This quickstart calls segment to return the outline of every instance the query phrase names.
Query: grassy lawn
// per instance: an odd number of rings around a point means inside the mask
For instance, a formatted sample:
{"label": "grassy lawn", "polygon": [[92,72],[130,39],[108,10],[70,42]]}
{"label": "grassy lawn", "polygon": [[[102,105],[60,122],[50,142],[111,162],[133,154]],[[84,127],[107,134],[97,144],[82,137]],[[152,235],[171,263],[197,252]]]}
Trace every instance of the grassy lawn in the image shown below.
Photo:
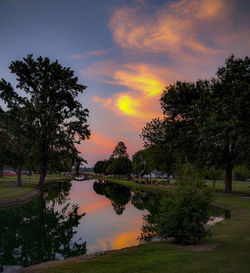
{"label": "grassy lawn", "polygon": [[[20,187],[16,186],[15,183],[11,183],[16,181],[16,176],[10,176],[4,177],[0,179],[0,198],[6,198],[11,197],[20,196],[32,191],[37,185],[39,180],[39,175],[34,175],[30,177],[30,176],[23,175],[22,177],[23,181],[23,185]],[[55,181],[64,180],[69,180],[70,178],[66,176],[52,175],[50,175],[45,178],[45,182]]]}
{"label": "grassy lawn", "polygon": [[[250,187],[247,186],[250,186],[250,181],[233,181],[232,183],[232,187],[233,193],[249,193],[250,195]],[[224,181],[217,181],[216,183],[215,190],[218,192],[224,192],[225,186]],[[207,182],[207,184],[212,186],[212,184],[211,182]]]}
{"label": "grassy lawn", "polygon": [[231,219],[227,220],[212,227],[213,236],[205,242],[218,247],[208,251],[194,251],[188,247],[180,247],[162,242],[145,244],[136,248],[110,253],[106,255],[98,255],[96,259],[76,262],[64,262],[59,265],[45,269],[43,273],[72,273],[82,273],[86,272],[91,273],[145,273],[181,273],[179,272],[188,273],[225,273],[246,273],[250,272],[250,261],[249,257],[250,241],[250,199],[233,196],[217,196],[215,202],[216,204],[231,210],[232,215]]}
{"label": "grassy lawn", "polygon": [[33,190],[34,188],[33,186],[27,187],[29,186],[21,187],[17,187],[16,185],[8,183],[1,183],[0,186],[0,198],[5,198],[17,196],[23,195]]}

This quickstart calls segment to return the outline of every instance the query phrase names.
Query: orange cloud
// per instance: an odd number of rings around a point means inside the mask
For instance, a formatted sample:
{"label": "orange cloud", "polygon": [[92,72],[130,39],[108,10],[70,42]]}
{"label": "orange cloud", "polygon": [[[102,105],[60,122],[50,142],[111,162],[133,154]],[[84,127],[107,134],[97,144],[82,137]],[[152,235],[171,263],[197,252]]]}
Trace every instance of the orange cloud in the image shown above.
{"label": "orange cloud", "polygon": [[[143,63],[132,63],[124,65],[119,69],[119,68],[115,71],[113,77],[117,84],[126,86],[130,89],[138,91],[143,93],[147,96],[152,96],[157,95],[161,93],[164,87],[164,80],[159,77],[156,72],[155,69],[148,65]],[[159,67],[156,68],[160,70],[164,68],[158,66]],[[167,75],[167,71],[165,70],[165,71]]]}
{"label": "orange cloud", "polygon": [[144,9],[144,5],[139,5],[136,7],[120,7],[115,10],[110,21],[109,26],[113,34],[114,41],[122,47],[134,50],[138,50],[147,52],[168,53],[171,58],[179,60],[193,60],[194,54],[200,62],[200,57],[215,56],[223,52],[217,45],[208,45],[206,39],[202,40],[201,37],[207,31],[211,29],[216,33],[215,23],[223,25],[228,28],[228,21],[226,20],[230,12],[231,2],[224,0],[179,0],[179,1],[168,3],[160,7],[152,14],[148,14],[146,9]]}

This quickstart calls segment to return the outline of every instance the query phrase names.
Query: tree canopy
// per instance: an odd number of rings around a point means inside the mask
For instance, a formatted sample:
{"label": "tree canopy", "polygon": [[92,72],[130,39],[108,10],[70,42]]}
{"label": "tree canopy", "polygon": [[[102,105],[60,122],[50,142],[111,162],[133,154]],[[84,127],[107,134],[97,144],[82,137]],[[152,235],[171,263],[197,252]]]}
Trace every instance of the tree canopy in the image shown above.
{"label": "tree canopy", "polygon": [[113,151],[109,159],[101,161],[97,161],[94,167],[94,172],[99,174],[119,176],[120,175],[128,175],[131,173],[132,169],[132,164],[127,152],[127,148],[124,143],[120,141],[116,146]]}
{"label": "tree canopy", "polygon": [[113,151],[111,157],[112,158],[128,157],[127,148],[124,143],[125,142],[120,141],[116,146]]}

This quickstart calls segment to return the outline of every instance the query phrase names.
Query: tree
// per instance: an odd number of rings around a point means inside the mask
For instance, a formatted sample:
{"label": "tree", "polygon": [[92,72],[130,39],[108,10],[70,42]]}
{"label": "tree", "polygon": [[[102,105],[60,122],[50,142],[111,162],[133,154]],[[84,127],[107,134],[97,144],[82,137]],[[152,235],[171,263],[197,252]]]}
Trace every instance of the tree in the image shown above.
{"label": "tree", "polygon": [[110,173],[112,173],[119,176],[120,175],[129,175],[131,172],[132,168],[132,164],[129,158],[127,157],[118,157],[120,158],[115,158],[108,167],[108,169],[110,165]]}
{"label": "tree", "polygon": [[104,161],[97,161],[95,165],[94,166],[94,172],[97,174],[101,174],[102,172],[103,165]]}
{"label": "tree", "polygon": [[218,180],[222,178],[222,171],[221,169],[217,169],[213,166],[209,167],[211,168],[206,168],[204,172],[205,176],[208,176],[206,177],[212,181],[212,184],[214,188],[216,184],[216,180]]}
{"label": "tree", "polygon": [[175,140],[183,154],[192,162],[196,161],[197,164],[210,166],[212,165],[225,170],[225,192],[232,192],[232,170],[234,165],[238,162],[244,160],[248,156],[247,153],[250,143],[250,128],[249,124],[250,112],[250,60],[247,56],[245,59],[236,59],[232,56],[225,61],[225,66],[219,68],[216,74],[217,77],[211,80],[199,80],[195,83],[187,82],[180,82],[166,87],[161,97],[161,105],[165,116],[166,124],[172,124],[176,129],[176,136]]}
{"label": "tree", "polygon": [[133,173],[139,175],[143,176],[142,175],[149,172],[149,162],[148,162],[145,150],[138,150],[132,157],[132,159]]}
{"label": "tree", "polygon": [[128,157],[127,148],[124,143],[125,142],[120,141],[117,145],[112,153],[111,158],[127,157]]}
{"label": "tree", "polygon": [[144,151],[144,157],[146,157],[149,165],[151,165],[151,170],[155,168],[167,173],[168,180],[168,184],[170,183],[169,176],[173,173],[177,159],[177,149],[178,145],[176,143],[176,129],[171,122],[167,122],[167,119],[163,120],[156,118],[146,124],[146,126],[142,130],[141,138],[142,136],[144,143],[144,147],[148,148]]}
{"label": "tree", "polygon": [[83,159],[80,157],[75,145],[80,143],[90,136],[89,124],[87,124],[88,110],[83,108],[80,102],[76,99],[78,95],[84,91],[86,87],[78,83],[78,78],[74,76],[74,72],[69,68],[64,67],[59,64],[57,60],[52,63],[49,58],[40,57],[34,60],[32,55],[29,55],[21,61],[15,61],[10,64],[10,72],[16,74],[18,83],[16,87],[26,93],[27,97],[21,97],[13,88],[11,84],[2,79],[0,82],[0,90],[1,98],[6,102],[9,108],[14,103],[25,106],[27,110],[26,114],[29,121],[29,129],[34,131],[32,145],[36,145],[39,154],[40,174],[39,187],[42,189],[47,172],[51,151],[57,151],[66,150],[72,155],[72,159],[78,167]]}

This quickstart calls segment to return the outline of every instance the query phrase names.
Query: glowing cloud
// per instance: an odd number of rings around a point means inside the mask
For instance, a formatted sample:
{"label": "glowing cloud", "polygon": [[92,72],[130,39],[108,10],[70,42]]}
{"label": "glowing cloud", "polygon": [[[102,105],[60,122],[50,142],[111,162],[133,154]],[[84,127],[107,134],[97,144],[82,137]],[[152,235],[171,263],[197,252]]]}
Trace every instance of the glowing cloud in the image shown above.
{"label": "glowing cloud", "polygon": [[160,7],[156,7],[153,14],[148,12],[147,5],[142,4],[135,7],[131,7],[125,6],[116,8],[110,20],[109,26],[113,34],[113,39],[120,47],[132,50],[138,50],[150,53],[167,53],[172,59],[179,60],[200,61],[201,56],[207,59],[211,58],[223,53],[223,47],[216,43],[216,38],[226,33],[232,33],[231,17],[233,1],[219,0],[181,0],[165,4]]}
{"label": "glowing cloud", "polygon": [[114,78],[117,83],[117,84],[126,86],[130,88],[131,89],[136,90],[143,93],[148,96],[154,96],[160,94],[162,91],[164,86],[164,82],[157,74],[152,71],[151,70],[150,66],[145,64],[139,63],[140,64],[134,63],[125,65],[120,69],[114,72]]}
{"label": "glowing cloud", "polygon": [[152,65],[150,66],[143,63],[132,63],[124,65],[119,65],[108,62],[99,62],[94,64],[86,71],[81,71],[82,75],[101,82],[120,86],[127,87],[129,91],[121,91],[113,95],[112,98],[102,98],[98,96],[93,96],[93,101],[100,104],[105,108],[115,111],[118,113],[137,118],[146,120],[160,115],[159,97],[166,84],[167,80],[163,78],[167,76],[169,80],[176,79],[177,74],[162,67],[157,65]]}

